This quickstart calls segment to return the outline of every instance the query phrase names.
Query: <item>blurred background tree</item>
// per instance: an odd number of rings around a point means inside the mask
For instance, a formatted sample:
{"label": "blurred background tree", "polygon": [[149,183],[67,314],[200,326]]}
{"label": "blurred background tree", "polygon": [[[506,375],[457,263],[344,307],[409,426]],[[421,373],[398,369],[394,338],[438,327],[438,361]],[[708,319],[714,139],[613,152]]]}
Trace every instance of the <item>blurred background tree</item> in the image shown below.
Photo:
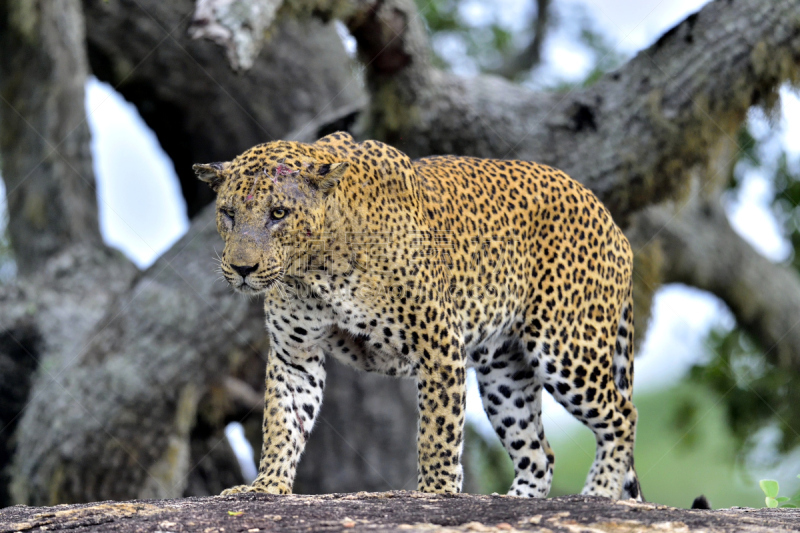
{"label": "blurred background tree", "polygon": [[[265,342],[260,305],[238,299],[213,278],[213,249],[219,248],[208,191],[190,172],[192,162],[228,159],[257,142],[280,138],[311,140],[337,129],[390,142],[415,157],[436,153],[532,159],[564,169],[599,194],[631,240],[636,253],[637,337],[645,357],[638,361],[637,400],[640,416],[636,463],[648,499],[685,507],[702,491],[717,505],[759,505],[764,499],[747,472],[779,463],[785,468],[797,443],[796,382],[800,367],[800,283],[795,266],[797,164],[769,147],[781,128],[758,115],[779,117],[779,92],[798,80],[800,7],[793,1],[694,2],[663,35],[639,36],[634,48],[610,37],[594,17],[605,8],[589,3],[372,0],[173,0],[6,0],[0,4],[0,157],[8,207],[7,226],[0,249],[0,505],[211,494],[252,474],[250,456],[240,466],[224,431],[237,421],[258,451]],[[298,474],[297,491],[318,492],[414,488],[414,385],[355,373],[332,365],[323,410]],[[175,196],[184,203],[188,221],[164,223],[160,216],[169,206],[125,212],[101,189],[146,179],[153,170],[133,155],[110,179],[86,124],[100,120],[112,92],[96,105],[97,81],[108,83],[131,104],[154,134],[174,170]],[[768,173],[773,209],[791,252],[766,259],[746,233],[731,207],[749,194],[748,168]],[[658,317],[673,283],[687,284],[716,297],[707,348],[679,343],[687,331],[660,332]],[[473,404],[466,451],[467,491],[504,492],[514,471]],[[547,428],[558,458],[552,495],[579,491],[593,455],[592,437],[564,416],[552,416]],[[153,219],[157,234],[184,234],[175,244],[145,242],[147,260],[126,258],[109,246],[108,217],[129,228],[140,219]],[[700,297],[683,294],[669,303],[673,316],[699,317]],[[160,201],[164,188],[144,190],[145,202]],[[621,2],[615,8],[653,10],[659,7]],[[652,304],[655,326],[643,346]]]}
{"label": "blurred background tree", "polygon": [[[800,403],[800,374],[786,371],[765,356],[773,347],[762,343],[735,322],[728,322],[711,328],[706,343],[706,355],[690,372],[691,381],[705,386],[716,394],[725,410],[726,421],[735,439],[736,449],[753,463],[765,470],[783,470],[787,473],[798,468],[798,446],[800,442],[800,413],[797,408]],[[774,131],[768,131],[756,138],[745,124],[739,132],[739,158],[731,171],[728,196],[741,194],[750,173],[762,174],[767,184],[766,199],[783,237],[782,261],[796,271],[800,268],[800,222],[798,206],[800,199],[800,158],[787,152]],[[770,117],[757,116],[755,120],[769,121]],[[697,414],[687,413],[687,423]],[[779,110],[774,110],[772,122]]]}

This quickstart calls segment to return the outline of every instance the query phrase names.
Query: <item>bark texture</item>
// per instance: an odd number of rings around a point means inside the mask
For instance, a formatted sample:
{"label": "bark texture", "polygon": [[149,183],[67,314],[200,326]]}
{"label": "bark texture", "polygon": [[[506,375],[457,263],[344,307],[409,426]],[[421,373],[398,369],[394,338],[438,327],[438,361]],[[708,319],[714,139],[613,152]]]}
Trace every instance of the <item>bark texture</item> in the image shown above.
{"label": "bark texture", "polygon": [[[135,267],[121,255],[107,249],[78,244],[66,249],[48,261],[43,271],[24,282],[0,288],[0,360],[3,367],[0,373],[0,398],[3,406],[0,433],[0,444],[7,454],[0,454],[0,468],[7,478],[0,480],[0,505],[10,505],[8,469],[12,454],[20,438],[13,438],[25,407],[42,394],[52,397],[61,390],[52,378],[62,376],[82,353],[93,332],[107,321],[106,313],[117,297],[128,289],[136,273]],[[52,430],[59,431],[57,427],[41,426],[36,429],[39,439]],[[80,430],[80,426],[61,427],[61,433]],[[35,383],[33,393],[28,389]],[[53,456],[51,460],[57,460],[61,456]],[[34,378],[36,369],[40,377]]]}
{"label": "bark texture", "polygon": [[88,70],[84,44],[84,24],[79,0],[57,0],[50,2],[7,1],[0,4],[0,112],[0,159],[10,215],[8,229],[21,283],[0,292],[0,506],[9,502],[7,468],[14,450],[13,436],[29,394],[33,374],[47,349],[75,350],[76,334],[84,333],[97,322],[114,294],[129,283],[134,269],[101,244],[98,222],[94,180],[84,108],[84,85]]}
{"label": "bark texture", "polygon": [[196,222],[186,236],[132,285],[119,293],[104,309],[104,316],[74,350],[60,350],[46,361],[18,429],[18,449],[24,450],[14,461],[12,491],[15,501],[40,503],[87,501],[100,498],[173,497],[182,495],[189,469],[189,437],[200,396],[219,374],[227,370],[226,355],[236,349],[248,349],[263,336],[262,312],[257,305],[242,305],[222,283],[213,283],[214,264],[208,250],[220,245],[211,213]]}
{"label": "bark texture", "polygon": [[9,211],[14,214],[9,220],[8,229],[19,275],[23,277],[29,276],[45,266],[48,259],[73,244],[84,242],[101,245],[97,214],[94,179],[89,148],[89,131],[83,108],[84,86],[88,68],[84,46],[84,23],[79,0],[59,0],[45,1],[7,0],[0,5],[0,104],[0,154]]}
{"label": "bark texture", "polygon": [[139,501],[39,508],[33,507],[13,507],[0,511],[0,533],[46,529],[50,531],[214,531],[218,530],[253,531],[417,531],[462,532],[538,531],[563,533],[592,532],[614,533],[680,531],[728,532],[732,531],[770,533],[795,531],[800,515],[797,509],[763,509],[687,510],[651,504],[576,496],[540,500],[498,496],[442,496],[400,491],[400,492],[341,494],[322,496],[276,496],[249,494],[226,497]]}

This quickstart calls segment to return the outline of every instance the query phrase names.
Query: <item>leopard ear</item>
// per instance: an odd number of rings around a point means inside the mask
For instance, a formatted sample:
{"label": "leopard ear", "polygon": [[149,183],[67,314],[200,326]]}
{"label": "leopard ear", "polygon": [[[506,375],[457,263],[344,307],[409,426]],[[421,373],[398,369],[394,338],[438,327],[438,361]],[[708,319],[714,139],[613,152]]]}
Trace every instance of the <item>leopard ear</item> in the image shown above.
{"label": "leopard ear", "polygon": [[330,193],[339,183],[349,167],[349,162],[339,162],[331,164],[324,164],[314,167],[310,179],[312,186],[325,193]]}
{"label": "leopard ear", "polygon": [[230,162],[214,162],[216,163],[202,164],[196,164],[192,167],[197,176],[200,180],[209,184],[213,191],[217,191],[224,181],[226,177],[225,172],[230,165]]}

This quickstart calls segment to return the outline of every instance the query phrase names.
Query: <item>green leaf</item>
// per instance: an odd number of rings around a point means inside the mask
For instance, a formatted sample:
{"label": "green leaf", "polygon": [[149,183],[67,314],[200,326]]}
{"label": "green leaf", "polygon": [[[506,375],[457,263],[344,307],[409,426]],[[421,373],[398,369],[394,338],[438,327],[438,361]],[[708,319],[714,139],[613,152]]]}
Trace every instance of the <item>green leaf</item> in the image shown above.
{"label": "green leaf", "polygon": [[779,497],[774,499],[780,503],[791,500],[787,497]]}
{"label": "green leaf", "polygon": [[769,508],[775,508],[778,506],[778,502],[773,498],[771,497],[767,497],[765,498],[766,506]]}
{"label": "green leaf", "polygon": [[779,485],[777,481],[773,480],[760,480],[759,484],[766,497],[769,499],[773,499],[778,496],[779,489]]}
{"label": "green leaf", "polygon": [[758,142],[746,126],[742,126],[737,135],[737,142],[740,150],[739,157],[746,160],[755,167],[761,166],[758,150]]}

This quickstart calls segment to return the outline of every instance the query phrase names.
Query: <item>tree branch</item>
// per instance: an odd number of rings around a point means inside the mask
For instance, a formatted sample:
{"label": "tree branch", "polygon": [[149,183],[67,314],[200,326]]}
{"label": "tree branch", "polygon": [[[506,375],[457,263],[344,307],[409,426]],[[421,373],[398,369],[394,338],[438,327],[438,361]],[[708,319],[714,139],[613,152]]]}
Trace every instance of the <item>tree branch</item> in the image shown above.
{"label": "tree branch", "polygon": [[536,0],[536,4],[537,8],[535,17],[532,22],[531,29],[533,36],[531,40],[525,48],[515,55],[507,59],[505,63],[499,68],[491,73],[512,80],[529,71],[536,67],[541,61],[541,57],[544,41],[546,37],[550,22],[550,10],[551,0]]}
{"label": "tree branch", "polygon": [[89,149],[89,132],[84,109],[84,85],[88,70],[84,42],[84,28],[80,2],[76,0],[56,0],[45,2],[5,1],[0,8],[0,115],[0,159],[6,190],[9,214],[8,229],[19,275],[27,278],[45,266],[46,260],[73,244],[84,243],[101,246],[91,156]]}
{"label": "tree branch", "polygon": [[189,232],[110,306],[96,328],[74,352],[62,352],[44,364],[17,432],[18,449],[12,469],[12,494],[17,502],[46,503],[84,501],[112,498],[177,497],[183,494],[189,467],[189,437],[200,395],[228,371],[230,353],[251,350],[263,336],[263,311],[256,302],[246,305],[232,296],[226,284],[214,281],[214,260],[209,251],[223,246],[214,225],[215,209],[211,207],[195,220]]}
{"label": "tree branch", "polygon": [[272,38],[255,58],[252,68],[241,74],[231,73],[222,49],[210,41],[193,39],[188,35],[194,4],[192,0],[120,0],[112,2],[101,0],[83,0],[88,25],[92,30],[87,34],[90,63],[94,74],[115,87],[126,99],[136,105],[145,122],[152,128],[175,166],[190,217],[194,217],[214,197],[207,185],[198,181],[191,168],[194,163],[227,160],[256,144],[284,137],[288,132],[301,129],[323,116],[365,101],[363,90],[352,78],[351,63],[333,26],[314,20],[282,20],[271,32]]}
{"label": "tree branch", "polygon": [[773,263],[760,254],[734,231],[720,205],[716,202],[702,201],[681,210],[678,216],[664,207],[652,208],[637,216],[633,231],[629,233],[635,246],[653,239],[660,245],[664,259],[661,270],[661,278],[664,283],[684,283],[713,293],[725,302],[736,318],[737,322],[759,341],[768,360],[779,367],[800,374],[800,315],[800,278],[794,270],[786,266]]}
{"label": "tree branch", "polygon": [[[370,98],[368,135],[388,142],[414,157],[442,153],[534,160],[561,168],[592,189],[624,226],[626,217],[648,205],[683,194],[689,169],[707,164],[713,147],[724,137],[732,138],[750,106],[774,104],[781,83],[800,80],[800,4],[792,0],[778,0],[766,3],[760,0],[716,0],[683,21],[617,71],[605,76],[592,86],[563,94],[537,93],[492,76],[463,79],[432,67],[426,32],[413,0],[350,0],[338,11],[358,43],[358,55],[365,67]],[[338,13],[329,0],[305,0],[279,12],[284,16],[317,9],[328,16]]]}
{"label": "tree branch", "polygon": [[[711,148],[723,136],[733,136],[751,105],[773,103],[779,84],[800,78],[800,4],[792,0],[781,0],[765,3],[760,0],[715,1],[685,20],[617,71],[609,74],[590,87],[560,94],[536,93],[491,76],[464,79],[433,69],[427,58],[427,40],[412,0],[385,0],[349,19],[348,25],[358,41],[360,53],[367,66],[368,87],[372,96],[370,111],[371,135],[383,139],[416,157],[440,152],[534,160],[559,167],[591,188],[610,209],[618,221],[644,207],[682,193],[688,169],[707,162]],[[393,61],[380,60],[385,53]]]}

